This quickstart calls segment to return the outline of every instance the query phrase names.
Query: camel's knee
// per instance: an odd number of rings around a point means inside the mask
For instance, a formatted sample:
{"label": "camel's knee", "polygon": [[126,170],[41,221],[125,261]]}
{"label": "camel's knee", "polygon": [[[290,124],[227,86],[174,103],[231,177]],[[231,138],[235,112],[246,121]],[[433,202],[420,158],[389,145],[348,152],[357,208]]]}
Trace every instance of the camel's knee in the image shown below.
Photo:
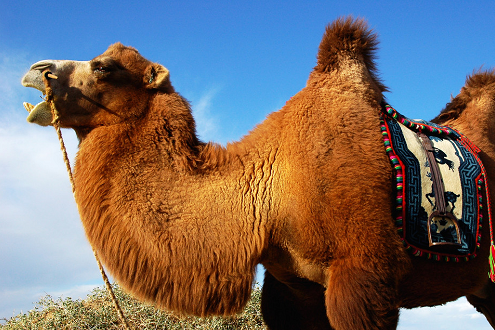
{"label": "camel's knee", "polygon": [[328,287],[326,293],[326,302],[327,314],[331,324],[336,329],[396,329],[398,321],[399,311],[397,300],[397,279],[391,274],[382,274],[359,267],[350,267],[343,262],[338,266],[332,265],[332,269]]}

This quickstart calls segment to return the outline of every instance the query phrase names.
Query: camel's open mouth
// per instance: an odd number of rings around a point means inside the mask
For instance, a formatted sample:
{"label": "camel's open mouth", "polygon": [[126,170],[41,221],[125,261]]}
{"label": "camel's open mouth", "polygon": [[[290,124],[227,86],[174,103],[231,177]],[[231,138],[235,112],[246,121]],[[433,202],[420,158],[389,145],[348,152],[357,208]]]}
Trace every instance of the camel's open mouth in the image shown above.
{"label": "camel's open mouth", "polygon": [[[47,74],[47,79],[56,79],[58,78],[48,71],[43,71],[49,67],[50,63],[46,61],[42,61],[33,65],[30,70],[22,79],[23,86],[37,89],[45,95],[46,89],[43,80],[43,74]],[[29,113],[27,121],[31,123],[35,123],[42,126],[47,126],[51,125],[53,119],[50,107],[46,101],[42,101],[35,106],[27,102],[22,103]]]}

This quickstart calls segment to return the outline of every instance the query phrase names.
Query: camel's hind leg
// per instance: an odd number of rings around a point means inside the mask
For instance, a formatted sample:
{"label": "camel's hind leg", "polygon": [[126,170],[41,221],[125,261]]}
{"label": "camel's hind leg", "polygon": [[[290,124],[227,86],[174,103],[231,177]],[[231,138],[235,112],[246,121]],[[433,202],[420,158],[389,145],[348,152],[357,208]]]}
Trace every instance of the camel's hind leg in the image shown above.
{"label": "camel's hind leg", "polygon": [[332,326],[336,329],[396,329],[398,321],[399,311],[396,299],[397,295],[397,280],[393,275],[390,269],[383,271],[385,269],[367,269],[356,263],[350,260],[340,260],[334,262],[330,269],[330,273],[329,284],[326,293],[326,304],[328,317]]}
{"label": "camel's hind leg", "polygon": [[481,291],[476,294],[468,295],[466,297],[469,302],[475,307],[478,312],[483,313],[486,318],[492,327],[495,329],[495,285],[493,282],[489,281]]}
{"label": "camel's hind leg", "polygon": [[262,293],[262,313],[265,322],[271,330],[300,330],[304,329],[308,330],[312,329],[331,330],[330,324],[326,315],[324,304],[324,288],[317,284],[303,279],[295,280],[290,286],[280,282],[266,270]]}

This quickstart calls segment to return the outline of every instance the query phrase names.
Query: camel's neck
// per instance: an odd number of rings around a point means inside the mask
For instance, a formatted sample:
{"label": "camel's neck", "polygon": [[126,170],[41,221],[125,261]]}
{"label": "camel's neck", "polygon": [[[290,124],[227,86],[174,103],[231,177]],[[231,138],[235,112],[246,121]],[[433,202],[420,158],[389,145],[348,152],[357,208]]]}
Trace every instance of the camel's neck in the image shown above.
{"label": "camel's neck", "polygon": [[[491,150],[495,150],[495,119],[495,108],[492,101],[480,99],[470,102],[459,116],[458,118],[446,121],[443,125],[451,126],[465,135],[479,147],[483,150],[487,152]],[[495,154],[490,156],[495,158]]]}
{"label": "camel's neck", "polygon": [[[112,274],[124,287],[143,299],[155,302],[163,307],[201,315],[235,312],[242,308],[249,297],[255,266],[259,260],[266,238],[260,222],[266,213],[262,202],[257,203],[252,194],[251,179],[256,180],[237,163],[231,161],[226,150],[201,144],[195,140],[194,132],[185,132],[191,123],[180,99],[160,100],[163,113],[151,116],[133,127],[124,124],[95,129],[81,142],[75,169],[76,198],[88,239]],[[183,110],[184,122],[177,119]],[[172,120],[167,113],[173,112],[176,119]],[[184,139],[180,135],[191,133]],[[203,169],[195,171],[195,165]],[[245,205],[253,205],[254,209]]]}
{"label": "camel's neck", "polygon": [[[440,124],[450,126],[462,133],[478,147],[481,149],[480,157],[486,169],[487,168],[495,168],[495,153],[492,151],[495,150],[495,121],[492,119],[495,118],[495,107],[484,105],[478,101],[471,101],[457,118],[448,120]],[[493,190],[495,186],[495,174],[490,171],[487,173],[488,177],[488,185],[491,190]]]}

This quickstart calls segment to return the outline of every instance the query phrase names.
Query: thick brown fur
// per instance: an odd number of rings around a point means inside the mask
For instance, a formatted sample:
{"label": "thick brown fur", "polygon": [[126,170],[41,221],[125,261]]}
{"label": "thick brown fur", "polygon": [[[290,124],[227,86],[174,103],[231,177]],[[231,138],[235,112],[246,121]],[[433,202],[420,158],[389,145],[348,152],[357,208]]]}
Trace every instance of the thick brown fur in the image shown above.
{"label": "thick brown fur", "polygon": [[385,88],[378,78],[374,58],[376,39],[363,20],[338,19],[326,29],[319,49],[317,65],[308,80],[307,86],[240,141],[224,146],[198,141],[189,105],[173,88],[166,68],[145,59],[134,49],[116,44],[88,63],[54,62],[49,69],[60,78],[51,84],[63,126],[73,128],[81,139],[75,166],[76,199],[87,236],[106,266],[121,285],[139,298],[179,312],[199,315],[230,314],[240,311],[249,298],[256,265],[261,262],[267,270],[262,297],[262,312],[270,329],[396,329],[399,308],[439,304],[482,291],[488,265],[485,244],[476,261],[459,264],[446,264],[411,258],[403,248],[395,229],[393,215],[394,199],[393,172],[384,150],[380,128],[380,106]]}
{"label": "thick brown fur", "polygon": [[349,60],[364,63],[372,80],[375,81],[381,92],[388,91],[387,87],[383,85],[378,77],[378,72],[375,61],[375,54],[377,49],[378,43],[377,35],[372,32],[374,31],[368,29],[366,21],[362,19],[355,20],[351,17],[344,18],[342,17],[327,26],[324,36],[320,44],[317,59],[317,65],[314,71],[324,72],[328,73],[337,70],[342,70]]}

